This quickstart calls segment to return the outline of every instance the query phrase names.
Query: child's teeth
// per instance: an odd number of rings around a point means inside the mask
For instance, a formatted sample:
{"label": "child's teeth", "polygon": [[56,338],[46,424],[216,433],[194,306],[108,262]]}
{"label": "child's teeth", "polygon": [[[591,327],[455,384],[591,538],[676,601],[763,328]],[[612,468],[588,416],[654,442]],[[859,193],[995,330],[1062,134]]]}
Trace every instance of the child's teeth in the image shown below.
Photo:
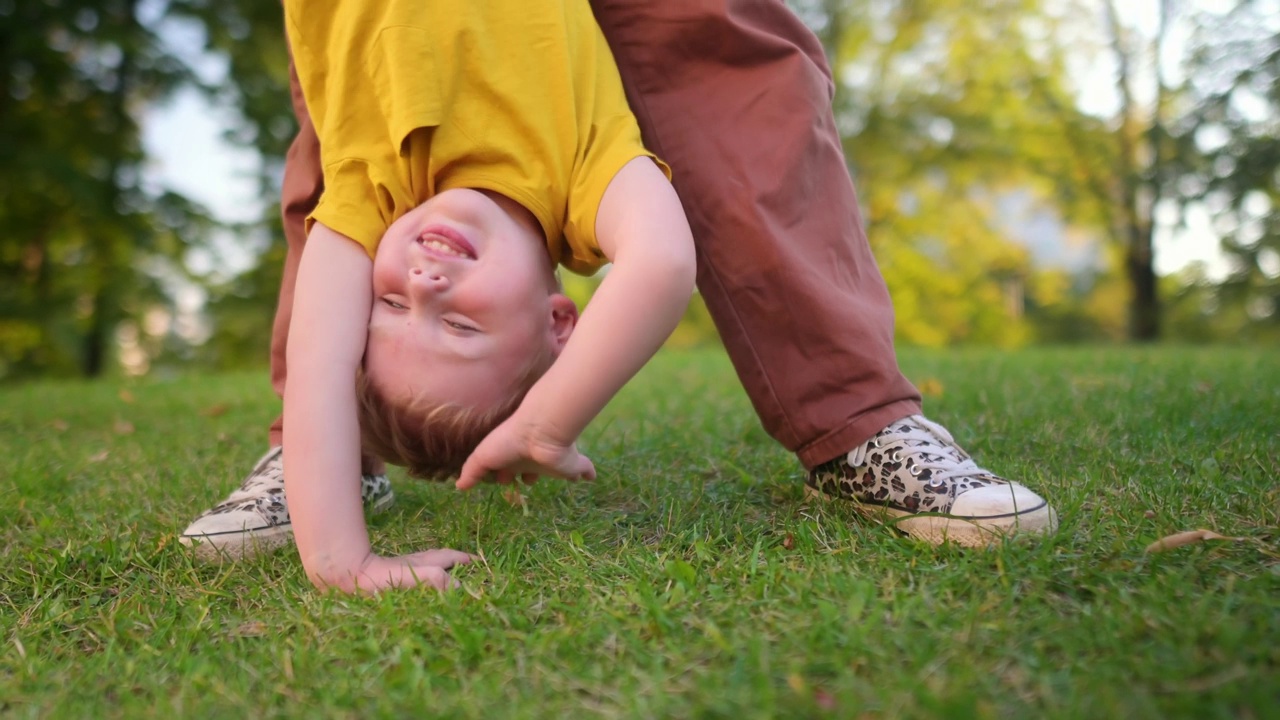
{"label": "child's teeth", "polygon": [[435,250],[456,256],[462,257],[463,255],[450,246],[442,242],[435,240],[427,241],[427,246]]}

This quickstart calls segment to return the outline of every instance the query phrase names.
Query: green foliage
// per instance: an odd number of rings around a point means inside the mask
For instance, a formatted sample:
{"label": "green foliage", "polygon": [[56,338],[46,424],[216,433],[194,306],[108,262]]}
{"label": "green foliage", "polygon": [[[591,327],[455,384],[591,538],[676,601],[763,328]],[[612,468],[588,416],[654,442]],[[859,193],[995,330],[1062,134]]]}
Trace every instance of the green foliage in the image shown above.
{"label": "green foliage", "polygon": [[[1160,2],[1166,24],[1107,22],[1119,0],[793,0],[792,5],[820,36],[837,81],[836,113],[873,246],[896,303],[901,342],[926,346],[1118,339],[1161,329],[1179,339],[1276,341],[1280,336],[1280,126],[1280,26],[1264,0],[1238,0],[1219,6]],[[295,131],[279,5],[248,0],[31,0],[0,0],[0,219],[0,378],[101,373],[125,363],[136,369],[192,363],[226,368],[264,361],[284,253],[276,208],[248,227],[223,228],[189,200],[145,185],[138,120],[181,87],[195,88],[239,118],[228,137],[261,153],[261,195],[277,198],[285,151]],[[1157,230],[1177,231],[1177,220],[1199,212],[1210,214],[1233,265],[1225,281],[1195,270],[1156,281],[1146,247]],[[1071,237],[1105,241],[1102,265],[1069,269],[1041,264],[1027,248],[1039,240],[1004,214],[1011,195],[1027,196]],[[259,254],[258,264],[241,277],[194,276],[186,261],[192,249],[216,253],[215,232],[233,233]],[[1117,77],[1108,81],[1120,108],[1106,118],[1083,112],[1078,64],[1098,58],[1114,62]],[[176,24],[202,38],[196,48],[227,59],[228,76],[197,75],[163,40]],[[715,337],[703,307],[695,302],[672,344],[698,344]],[[1164,76],[1143,70],[1162,46],[1168,56]],[[179,307],[178,293],[198,287],[205,304]],[[1160,45],[1173,27],[1186,42]]]}
{"label": "green foliage", "polygon": [[167,302],[162,285],[182,277],[182,251],[197,241],[211,222],[200,209],[182,197],[144,187],[141,170],[146,159],[140,147],[136,111],[192,79],[185,66],[167,54],[152,28],[143,22],[141,5],[135,0],[112,0],[105,3],[68,0],[61,2],[0,2],[0,136],[8,139],[0,145],[0,220],[7,230],[0,240],[0,377],[38,372],[95,375],[110,367],[119,321],[142,314],[148,306]]}
{"label": "green foliage", "polygon": [[[371,539],[385,553],[446,546],[483,554],[483,560],[454,572],[463,588],[449,594],[398,592],[368,599],[328,595],[312,589],[294,552],[218,568],[196,564],[174,536],[189,519],[235,485],[265,444],[264,428],[278,410],[257,373],[93,383],[40,381],[0,389],[0,709],[5,717],[502,718],[1269,718],[1280,700],[1280,495],[1273,472],[1280,464],[1280,373],[1265,349],[1181,348],[904,351],[901,360],[910,378],[934,378],[941,394],[928,407],[983,464],[1045,492],[1059,510],[1062,529],[1052,537],[979,551],[921,545],[868,522],[846,505],[806,499],[795,460],[764,435],[722,352],[663,353],[619,396],[583,440],[601,473],[595,483],[540,482],[516,505],[494,487],[465,493],[392,474],[398,505],[372,522]],[[1149,542],[1194,527],[1237,538],[1146,555]]]}
{"label": "green foliage", "polygon": [[[1161,334],[1161,298],[1181,304],[1181,286],[1155,278],[1154,238],[1180,228],[1157,215],[1208,205],[1238,270],[1214,291],[1219,335],[1274,338],[1280,265],[1277,225],[1277,64],[1280,30],[1267,2],[1246,0],[1199,10],[1186,3],[1155,2],[1157,17],[1134,23],[1115,0],[984,0],[975,3],[950,0],[810,0],[794,4],[822,38],[838,79],[837,113],[864,208],[869,233],[898,307],[900,339],[923,344],[1118,338],[1153,339]],[[1033,294],[1048,285],[1037,276],[1056,270],[1035,268],[1020,257],[994,215],[1000,195],[1013,189],[1033,192],[1074,234],[1089,233],[1106,241],[1108,264],[1071,281],[1072,291],[1049,298]],[[1112,65],[1111,91],[1118,107],[1106,118],[1082,111],[1078,67],[1100,57]],[[1026,317],[996,304],[1011,280],[1026,291]],[[1189,31],[1195,42],[1174,43],[1169,38]],[[1171,325],[1175,333],[1190,329],[1180,318]],[[1205,140],[1225,133],[1230,141]]]}
{"label": "green foliage", "polygon": [[1269,3],[1250,0],[1235,3],[1230,10],[1209,14],[1201,22],[1189,85],[1199,102],[1181,136],[1185,145],[1193,146],[1199,162],[1192,167],[1185,193],[1187,203],[1203,202],[1214,215],[1214,229],[1224,238],[1223,247],[1233,261],[1230,276],[1213,288],[1201,277],[1189,278],[1187,293],[1212,297],[1199,304],[1208,308],[1220,334],[1240,339],[1280,342],[1280,22]]}
{"label": "green foliage", "polygon": [[[1069,218],[1076,208],[1056,203],[1057,177],[1075,171],[1079,159],[1066,152],[1059,136],[1064,112],[1083,125],[1069,92],[1064,50],[1050,41],[1063,19],[1052,12],[1055,5],[1025,0],[875,2],[856,1],[798,3],[802,15],[819,30],[838,80],[836,116],[845,135],[845,148],[859,189],[868,234],[895,302],[899,339],[908,343],[934,346],[962,342],[1017,345],[1034,337],[1024,317],[1023,295],[1043,286],[1025,248],[1012,240],[1000,214],[1003,195],[1031,191],[1040,205],[1058,208]],[[1048,298],[1027,297],[1032,306],[1049,304]]]}
{"label": "green foliage", "polygon": [[[240,123],[228,129],[228,141],[253,147],[263,162],[258,180],[263,196],[278,199],[285,155],[297,129],[290,98],[288,58],[279,4],[240,0],[174,0],[168,7],[168,17],[196,23],[205,30],[205,49],[227,59],[229,72],[224,83],[208,89],[211,102],[238,110]],[[220,276],[199,278],[208,295],[203,312],[214,329],[212,336],[195,347],[182,347],[155,358],[161,364],[174,362],[220,368],[265,364],[268,354],[273,313],[280,286],[285,250],[278,205],[271,201],[258,225],[232,228],[245,246],[257,245],[256,265],[238,277],[227,278]]]}

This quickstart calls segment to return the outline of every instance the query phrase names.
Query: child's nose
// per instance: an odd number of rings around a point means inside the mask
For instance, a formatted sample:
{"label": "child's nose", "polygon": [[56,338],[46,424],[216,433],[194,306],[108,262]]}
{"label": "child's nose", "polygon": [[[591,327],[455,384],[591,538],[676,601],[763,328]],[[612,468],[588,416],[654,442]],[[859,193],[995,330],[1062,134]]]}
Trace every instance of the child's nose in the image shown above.
{"label": "child's nose", "polygon": [[420,268],[413,268],[411,283],[416,290],[426,294],[434,294],[442,292],[450,287],[450,280],[446,275],[436,270]]}

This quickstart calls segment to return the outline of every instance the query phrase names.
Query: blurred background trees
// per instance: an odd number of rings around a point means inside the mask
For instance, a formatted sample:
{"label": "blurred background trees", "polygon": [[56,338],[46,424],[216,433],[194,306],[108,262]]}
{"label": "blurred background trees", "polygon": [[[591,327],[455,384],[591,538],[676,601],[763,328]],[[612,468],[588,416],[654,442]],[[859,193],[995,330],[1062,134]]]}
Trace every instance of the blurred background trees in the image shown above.
{"label": "blurred background trees", "polygon": [[145,159],[138,142],[138,118],[150,104],[161,100],[178,85],[195,82],[188,69],[166,54],[135,0],[47,3],[0,0],[0,201],[0,218],[5,228],[0,253],[0,370],[19,375],[36,371],[97,375],[114,359],[115,333],[122,320],[143,315],[150,304],[165,302],[164,279],[181,274],[180,252],[184,246],[201,242],[211,219],[181,196],[142,186],[140,167]]}
{"label": "blurred background trees", "polygon": [[1206,328],[1196,331],[1214,337],[1240,337],[1271,342],[1280,341],[1280,28],[1280,3],[1257,0],[1238,3],[1196,25],[1194,46],[1188,62],[1187,92],[1192,100],[1177,135],[1189,149],[1189,158],[1177,179],[1182,203],[1199,207],[1210,217],[1214,234],[1221,239],[1223,252],[1231,259],[1229,274],[1220,279],[1191,274],[1171,290],[1179,299],[1188,298]]}
{"label": "blurred background trees", "polygon": [[[1032,342],[1280,340],[1280,127],[1280,0],[794,0],[790,3],[823,40],[838,86],[836,111],[873,246],[894,297],[901,342],[934,346],[965,342],[1010,345]],[[0,376],[83,375],[192,363],[221,367],[264,362],[283,252],[274,204],[285,152],[293,132],[279,4],[234,0],[0,0],[0,286]],[[263,217],[232,223],[156,180],[142,142],[142,131],[179,93],[195,91],[229,116],[225,138],[262,158],[253,181]],[[696,302],[674,342],[694,345],[715,337],[704,311]],[[1159,253],[1198,245],[1221,246],[1220,261],[1170,266]],[[573,279],[568,287],[581,303],[591,293],[592,281]],[[224,261],[229,253],[250,258],[240,264]]]}

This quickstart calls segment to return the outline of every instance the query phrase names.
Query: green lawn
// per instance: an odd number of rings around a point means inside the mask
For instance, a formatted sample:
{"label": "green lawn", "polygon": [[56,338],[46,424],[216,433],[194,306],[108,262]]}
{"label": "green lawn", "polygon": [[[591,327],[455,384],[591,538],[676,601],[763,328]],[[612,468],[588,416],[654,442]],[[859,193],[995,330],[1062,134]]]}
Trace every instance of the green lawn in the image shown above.
{"label": "green lawn", "polygon": [[[261,451],[276,406],[264,372],[96,383],[42,382],[0,388],[0,717],[729,717],[1278,717],[1280,695],[1280,351],[1269,349],[1148,349],[906,352],[906,373],[930,391],[926,409],[989,467],[1025,482],[1054,500],[1062,521],[1056,537],[977,551],[920,545],[861,520],[844,506],[806,501],[799,467],[762,432],[724,357],[714,352],[663,354],[628,387],[583,439],[601,478],[588,486],[545,481],[529,491],[523,507],[491,488],[465,495],[392,475],[400,502],[370,524],[376,547],[390,553],[440,545],[483,554],[487,561],[459,570],[462,591],[403,591],[369,599],[325,595],[311,588],[294,553],[230,567],[195,565],[174,537],[191,517],[230,489]],[[1200,527],[1238,538],[1146,555],[1145,546],[1167,534]]]}

